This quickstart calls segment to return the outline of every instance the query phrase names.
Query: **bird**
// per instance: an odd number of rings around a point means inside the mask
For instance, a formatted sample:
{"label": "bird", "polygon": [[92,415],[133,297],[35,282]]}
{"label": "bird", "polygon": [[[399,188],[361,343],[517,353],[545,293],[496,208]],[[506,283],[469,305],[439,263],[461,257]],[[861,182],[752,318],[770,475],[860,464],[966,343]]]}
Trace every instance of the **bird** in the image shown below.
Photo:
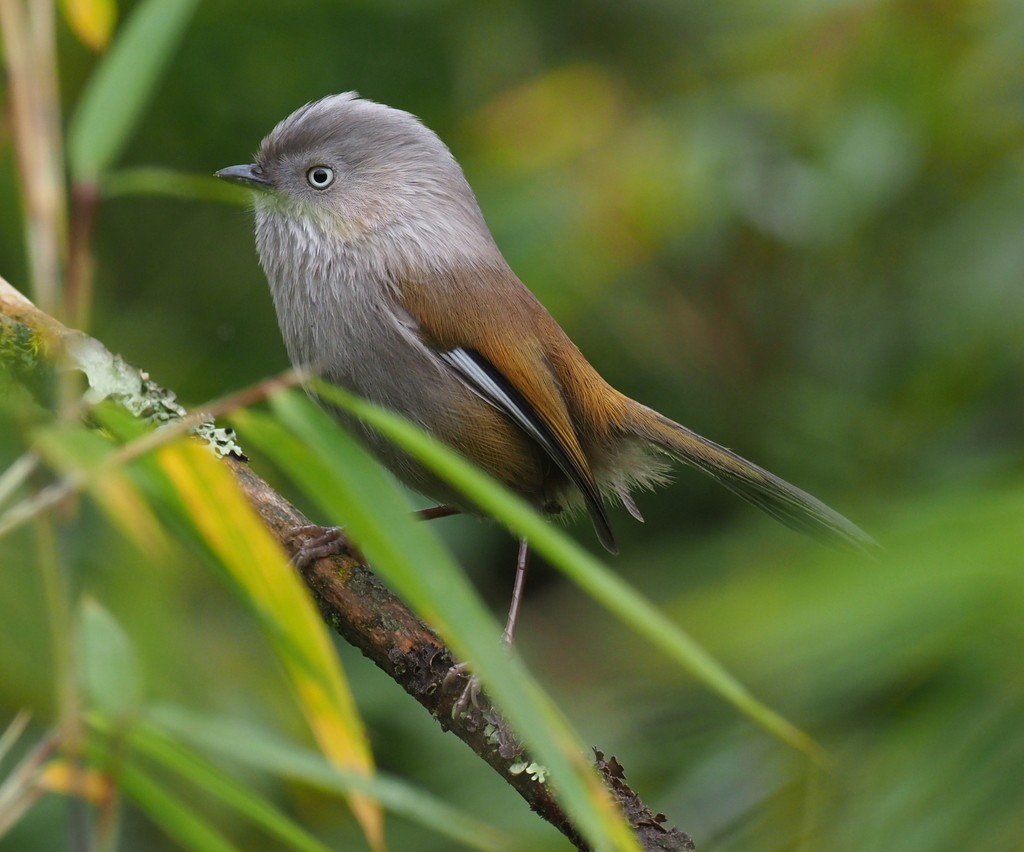
{"label": "bird", "polygon": [[[413,421],[545,513],[555,515],[585,510],[603,547],[618,552],[607,505],[619,502],[635,519],[643,520],[632,494],[664,483],[672,461],[695,468],[785,525],[843,548],[870,553],[879,547],[869,534],[809,493],[615,389],[594,368],[544,306],[512,270],[495,241],[461,167],[444,142],[415,115],[347,92],[309,102],[279,122],[261,142],[253,163],[222,168],[215,176],[253,188],[257,256],[268,280],[282,337],[292,364]],[[474,509],[446,481],[345,412],[334,409],[330,413],[360,432],[372,451],[402,482],[440,503],[425,518]],[[520,540],[511,607],[503,636],[511,644],[528,563],[529,544]],[[300,558],[313,559],[344,547],[344,535],[333,528],[318,528]]]}

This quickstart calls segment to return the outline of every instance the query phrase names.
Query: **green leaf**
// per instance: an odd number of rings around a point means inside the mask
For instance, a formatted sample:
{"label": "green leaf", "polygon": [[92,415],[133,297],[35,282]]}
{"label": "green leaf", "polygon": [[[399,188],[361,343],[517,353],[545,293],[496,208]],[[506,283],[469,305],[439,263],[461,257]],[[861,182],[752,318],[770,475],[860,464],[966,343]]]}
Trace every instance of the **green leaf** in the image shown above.
{"label": "green leaf", "polygon": [[[151,713],[152,722],[134,726],[127,736],[131,745],[151,758],[179,771],[203,787],[207,783],[202,774],[192,777],[194,765],[206,765],[181,747],[181,742],[188,742],[205,753],[218,754],[238,764],[300,783],[331,794],[344,795],[359,792],[374,798],[390,811],[469,847],[485,850],[512,849],[512,843],[506,835],[439,800],[400,781],[377,774],[371,777],[339,769],[315,753],[278,739],[268,731],[230,719],[220,719],[189,712],[181,708],[162,706]],[[209,787],[209,792],[221,797],[216,787]],[[230,779],[221,778],[219,782],[230,783]]]}
{"label": "green leaf", "polygon": [[780,739],[821,762],[827,763],[828,759],[820,745],[800,729],[758,700],[734,677],[690,636],[622,579],[520,498],[510,492],[463,457],[402,418],[323,382],[317,382],[317,394],[354,414],[457,488],[486,514],[502,522],[516,535],[528,537],[531,546],[627,625],[664,652],[711,689]]}
{"label": "green leaf", "polygon": [[134,10],[117,35],[112,46],[97,65],[71,118],[68,133],[68,154],[73,179],[78,182],[93,182],[117,160],[198,4],[198,0],[143,0]]}
{"label": "green leaf", "polygon": [[135,715],[142,702],[142,677],[136,653],[128,636],[109,612],[93,598],[85,596],[79,609],[78,628],[78,645],[81,650],[81,670],[85,688],[91,705],[112,718],[119,719]]}
{"label": "green leaf", "polygon": [[[126,733],[119,731],[119,736],[125,736],[132,747],[142,754],[183,778],[207,794],[219,800],[265,830],[270,835],[291,848],[313,852],[326,852],[327,848],[316,838],[277,809],[263,798],[219,768],[214,766],[183,746],[180,741],[170,739],[151,725],[135,724]],[[109,722],[95,715],[89,719],[91,726],[108,735],[114,728]],[[197,716],[195,721],[201,724],[201,718]]]}
{"label": "green leaf", "polygon": [[267,417],[250,411],[238,412],[233,419],[248,441],[256,445],[301,485],[333,518],[342,521],[372,565],[420,615],[438,629],[460,657],[472,660],[473,668],[531,752],[532,758],[546,766],[561,802],[583,835],[595,846],[635,849],[637,843],[586,758],[584,748],[562,715],[525,670],[518,656],[508,654],[499,640],[500,630],[458,567],[428,526],[413,522],[410,503],[394,481],[365,450],[304,395],[294,392],[275,396],[270,403],[287,428]]}
{"label": "green leaf", "polygon": [[155,822],[180,843],[183,848],[201,850],[205,852],[233,852],[236,848],[206,820],[197,814],[195,810],[170,793],[143,770],[133,763],[119,765],[117,775],[121,788],[129,798]]}
{"label": "green leaf", "polygon": [[215,178],[210,175],[193,174],[160,167],[136,167],[107,172],[101,176],[100,191],[106,198],[129,195],[154,195],[185,199],[223,202],[245,207],[252,206],[252,194],[251,190]]}

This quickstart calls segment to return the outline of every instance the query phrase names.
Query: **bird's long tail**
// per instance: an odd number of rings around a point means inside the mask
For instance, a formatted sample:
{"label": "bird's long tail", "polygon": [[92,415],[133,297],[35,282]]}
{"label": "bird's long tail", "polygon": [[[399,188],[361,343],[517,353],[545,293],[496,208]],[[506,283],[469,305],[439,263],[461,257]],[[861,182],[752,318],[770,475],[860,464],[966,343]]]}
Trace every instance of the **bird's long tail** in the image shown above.
{"label": "bird's long tail", "polygon": [[670,456],[707,474],[736,494],[764,511],[785,525],[834,545],[863,552],[877,552],[880,548],[876,541],[857,526],[813,496],[725,448],[644,406],[634,403],[630,408],[630,429],[634,434]]}

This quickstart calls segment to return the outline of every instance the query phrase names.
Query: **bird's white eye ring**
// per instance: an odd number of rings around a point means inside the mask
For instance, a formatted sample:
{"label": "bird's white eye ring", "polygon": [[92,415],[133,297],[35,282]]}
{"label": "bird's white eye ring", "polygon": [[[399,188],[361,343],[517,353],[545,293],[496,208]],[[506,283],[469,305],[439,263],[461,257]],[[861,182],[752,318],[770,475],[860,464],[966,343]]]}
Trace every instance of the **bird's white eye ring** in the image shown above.
{"label": "bird's white eye ring", "polygon": [[329,187],[334,181],[335,176],[333,168],[323,165],[312,166],[307,172],[306,177],[307,181],[312,188],[319,190],[323,190]]}

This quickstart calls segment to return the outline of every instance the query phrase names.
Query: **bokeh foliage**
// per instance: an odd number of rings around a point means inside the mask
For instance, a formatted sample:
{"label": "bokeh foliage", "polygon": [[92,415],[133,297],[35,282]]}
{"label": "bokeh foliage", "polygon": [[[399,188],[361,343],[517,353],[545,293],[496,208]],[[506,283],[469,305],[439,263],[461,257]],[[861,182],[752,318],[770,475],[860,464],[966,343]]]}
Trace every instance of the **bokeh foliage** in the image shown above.
{"label": "bokeh foliage", "polygon": [[[1024,337],[1024,7],[1010,0],[927,2],[634,3],[450,2],[299,3],[201,3],[114,172],[101,177],[91,332],[194,404],[276,372],[286,363],[243,209],[211,202],[153,167],[199,176],[247,158],[273,123],[306,100],[347,88],[418,114],[452,146],[510,262],[614,385],[820,495],[875,533],[889,551],[876,565],[834,556],[764,520],[695,475],[640,501],[647,525],[615,516],[624,551],[612,565],[663,607],[774,707],[819,738],[836,760],[824,773],[707,694],[571,588],[541,569],[534,574],[519,635],[527,662],[585,736],[622,760],[640,793],[709,849],[1013,849],[1024,831],[1023,675]],[[104,603],[132,638],[152,698],[200,706],[295,734],[302,724],[247,612],[184,552],[148,560],[84,501],[58,543],[76,569],[72,584]],[[396,688],[345,648],[340,649],[379,764],[540,848],[560,841],[450,738],[441,737]],[[44,600],[29,534],[0,539],[0,714],[53,707]],[[510,583],[513,543],[491,524],[441,521],[453,548],[500,610]],[[335,846],[360,836],[338,800],[256,775],[250,783]],[[9,128],[0,125],[0,273],[16,284],[28,278]],[[61,97],[70,116],[98,59],[60,22]],[[61,837],[57,802],[44,802],[0,848],[45,848]],[[449,842],[390,820],[393,848],[446,848]],[[3,465],[18,455],[29,416],[19,407],[0,432]],[[163,840],[129,813],[123,838],[152,849]],[[572,532],[592,547],[583,523]]]}

